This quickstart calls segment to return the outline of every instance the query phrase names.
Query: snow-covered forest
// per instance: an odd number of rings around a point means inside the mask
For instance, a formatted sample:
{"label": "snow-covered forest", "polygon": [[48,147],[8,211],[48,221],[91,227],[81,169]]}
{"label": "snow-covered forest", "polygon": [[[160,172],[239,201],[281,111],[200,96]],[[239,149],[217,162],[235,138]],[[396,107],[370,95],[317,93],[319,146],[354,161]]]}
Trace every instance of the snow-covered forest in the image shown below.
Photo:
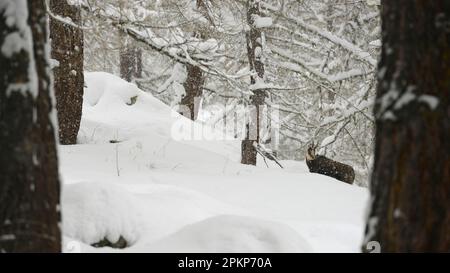
{"label": "snow-covered forest", "polygon": [[446,0],[360,0],[0,0],[0,252],[381,252],[446,252],[450,250],[448,227],[450,223],[450,143],[450,7]]}
{"label": "snow-covered forest", "polygon": [[258,53],[264,70],[262,78],[257,80],[257,85],[251,83],[250,78],[257,71],[249,67],[246,32],[253,21],[248,21],[247,1],[176,1],[98,1],[89,6],[84,17],[86,27],[85,34],[85,68],[89,71],[103,71],[121,76],[121,56],[131,50],[139,50],[140,58],[134,65],[139,66],[139,72],[131,77],[138,87],[169,105],[178,105],[186,91],[186,81],[197,80],[185,66],[198,64],[201,70],[201,97],[198,120],[214,127],[224,126],[224,120],[229,121],[228,130],[238,129],[237,135],[242,135],[243,125],[231,126],[235,119],[242,121],[246,106],[250,104],[251,90],[266,89],[267,97],[265,104],[273,114],[270,120],[276,128],[279,140],[273,146],[267,147],[276,152],[280,159],[304,160],[306,145],[312,141],[320,142],[320,153],[353,164],[357,172],[357,185],[366,186],[374,141],[372,107],[374,101],[376,66],[380,51],[380,29],[379,6],[376,1],[360,1],[356,3],[344,1],[266,1],[258,3],[258,10],[254,20],[254,26],[261,33]]}

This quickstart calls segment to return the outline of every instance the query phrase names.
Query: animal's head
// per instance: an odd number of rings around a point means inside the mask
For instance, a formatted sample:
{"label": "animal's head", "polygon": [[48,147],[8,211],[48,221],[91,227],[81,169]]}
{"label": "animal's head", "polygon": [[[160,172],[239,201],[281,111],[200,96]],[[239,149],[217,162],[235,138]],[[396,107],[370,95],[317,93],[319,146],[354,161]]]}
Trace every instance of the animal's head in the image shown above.
{"label": "animal's head", "polygon": [[314,160],[316,157],[316,149],[318,145],[313,142],[310,145],[309,143],[306,154],[306,159],[309,161]]}

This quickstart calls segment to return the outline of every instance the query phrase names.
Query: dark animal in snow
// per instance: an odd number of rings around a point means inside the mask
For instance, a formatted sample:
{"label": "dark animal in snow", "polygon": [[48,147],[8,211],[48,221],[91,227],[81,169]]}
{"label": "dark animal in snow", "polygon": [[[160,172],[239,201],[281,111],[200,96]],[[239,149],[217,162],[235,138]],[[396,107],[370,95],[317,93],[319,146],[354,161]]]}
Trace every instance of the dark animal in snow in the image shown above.
{"label": "dark animal in snow", "polygon": [[346,183],[351,184],[354,182],[355,174],[354,169],[350,166],[330,159],[324,156],[320,155],[316,155],[315,149],[318,147],[313,144],[308,147],[306,155],[306,163],[311,173],[318,173],[324,175],[329,176]]}

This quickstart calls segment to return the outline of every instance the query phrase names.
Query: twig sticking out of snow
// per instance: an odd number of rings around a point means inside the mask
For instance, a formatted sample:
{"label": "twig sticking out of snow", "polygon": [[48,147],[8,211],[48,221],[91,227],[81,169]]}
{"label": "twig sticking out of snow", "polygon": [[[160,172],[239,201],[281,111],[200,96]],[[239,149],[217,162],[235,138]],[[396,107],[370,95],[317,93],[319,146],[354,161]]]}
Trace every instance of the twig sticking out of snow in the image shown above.
{"label": "twig sticking out of snow", "polygon": [[267,163],[265,159],[266,158],[273,161],[282,168],[284,168],[281,164],[276,158],[273,154],[272,152],[267,149],[261,144],[259,144],[255,142],[255,148],[257,152],[261,155],[266,163],[267,168],[268,167]]}

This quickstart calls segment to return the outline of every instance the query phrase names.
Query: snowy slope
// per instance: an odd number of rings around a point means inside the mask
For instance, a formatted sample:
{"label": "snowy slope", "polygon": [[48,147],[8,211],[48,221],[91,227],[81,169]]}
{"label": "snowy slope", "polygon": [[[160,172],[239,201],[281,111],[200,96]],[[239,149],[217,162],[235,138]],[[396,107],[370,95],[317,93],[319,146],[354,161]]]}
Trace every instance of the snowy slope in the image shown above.
{"label": "snowy slope", "polygon": [[[180,116],[152,96],[141,91],[133,85],[107,73],[86,73],[86,84],[81,127],[79,135],[79,145],[60,146],[60,164],[63,183],[63,228],[65,252],[85,251],[90,252],[189,252],[349,252],[358,251],[363,232],[365,202],[368,196],[366,189],[348,185],[328,177],[309,173],[303,162],[284,161],[285,169],[247,166],[239,164],[240,141],[224,141],[221,133],[198,123],[194,123]],[[121,235],[132,245],[125,249],[95,248],[88,246],[105,238],[116,242]],[[194,132],[199,136],[213,140],[188,140]]]}

